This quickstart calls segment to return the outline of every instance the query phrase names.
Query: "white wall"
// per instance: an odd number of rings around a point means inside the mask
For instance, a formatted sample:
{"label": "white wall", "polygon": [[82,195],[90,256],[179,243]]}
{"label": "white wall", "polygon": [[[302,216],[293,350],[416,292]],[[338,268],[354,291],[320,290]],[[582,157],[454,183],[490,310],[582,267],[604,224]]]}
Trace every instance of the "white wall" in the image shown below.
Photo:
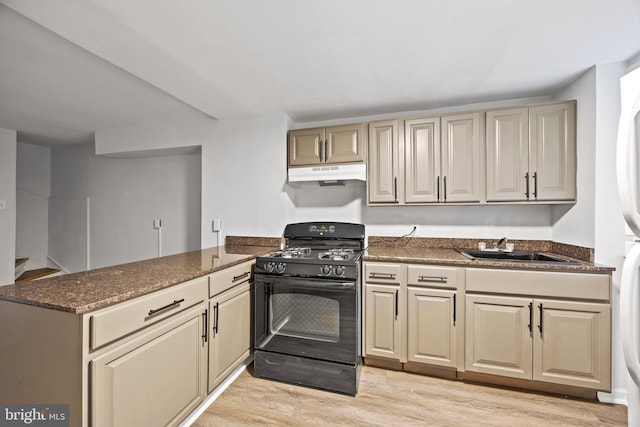
{"label": "white wall", "polygon": [[595,220],[595,189],[596,176],[594,172],[596,163],[596,67],[592,67],[571,85],[555,97],[559,100],[572,99],[577,99],[576,121],[577,125],[576,133],[577,143],[577,203],[573,206],[556,206],[553,210],[553,240],[560,242],[593,248],[595,244],[594,224]]}
{"label": "white wall", "polygon": [[13,283],[15,278],[15,240],[16,230],[15,226],[16,212],[16,163],[17,149],[16,132],[12,130],[0,129],[0,200],[5,200],[7,205],[5,209],[0,211],[0,285]]}
{"label": "white wall", "polygon": [[16,228],[16,258],[29,258],[26,269],[40,268],[47,265],[48,243],[48,219],[51,171],[51,148],[23,143],[17,143],[17,161]]}
{"label": "white wall", "polygon": [[[203,248],[217,246],[219,236],[221,244],[227,235],[280,236],[291,215],[292,203],[286,187],[286,135],[289,118],[284,113],[264,116],[219,121],[210,139],[202,147],[202,214],[201,243]],[[212,230],[212,219],[221,219],[223,226],[220,236]]]}
{"label": "white wall", "polygon": [[[162,235],[162,256],[200,248],[200,228],[201,160],[200,153],[136,158],[112,158],[95,155],[93,144],[52,149],[52,200],[50,218],[57,219],[56,225],[50,231],[50,251],[53,255],[68,252],[77,253],[79,248],[66,246],[81,244],[82,239],[66,239],[60,238],[65,212],[58,212],[67,208],[81,222],[82,201],[90,197],[90,267],[95,268],[156,257],[158,253],[158,231],[153,228],[153,219],[158,218],[163,220]],[[71,233],[77,233],[84,227],[68,224]],[[75,260],[72,265],[81,265],[83,260]]]}

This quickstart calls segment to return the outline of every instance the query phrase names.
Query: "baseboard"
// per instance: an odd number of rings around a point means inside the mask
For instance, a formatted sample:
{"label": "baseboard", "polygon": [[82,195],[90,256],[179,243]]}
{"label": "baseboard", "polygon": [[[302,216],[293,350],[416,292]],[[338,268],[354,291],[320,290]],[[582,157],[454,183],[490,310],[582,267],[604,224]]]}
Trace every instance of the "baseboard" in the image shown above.
{"label": "baseboard", "polygon": [[598,392],[598,400],[603,403],[618,404],[628,406],[627,389],[623,388],[616,388],[618,389],[613,389],[611,393]]}
{"label": "baseboard", "polygon": [[179,424],[179,427],[188,427],[192,425],[206,410],[237,378],[253,361],[253,353],[219,385],[215,388],[193,412]]}

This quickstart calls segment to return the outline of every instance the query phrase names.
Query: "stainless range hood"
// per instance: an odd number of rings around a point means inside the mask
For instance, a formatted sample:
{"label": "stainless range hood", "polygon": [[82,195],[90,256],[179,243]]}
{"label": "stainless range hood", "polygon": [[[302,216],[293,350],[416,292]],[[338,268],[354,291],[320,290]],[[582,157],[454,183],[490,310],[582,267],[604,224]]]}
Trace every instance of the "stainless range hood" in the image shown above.
{"label": "stainless range hood", "polygon": [[356,164],[328,165],[319,166],[288,168],[288,179],[290,183],[313,182],[317,182],[321,185],[342,185],[346,181],[366,181],[366,164],[362,163]]}

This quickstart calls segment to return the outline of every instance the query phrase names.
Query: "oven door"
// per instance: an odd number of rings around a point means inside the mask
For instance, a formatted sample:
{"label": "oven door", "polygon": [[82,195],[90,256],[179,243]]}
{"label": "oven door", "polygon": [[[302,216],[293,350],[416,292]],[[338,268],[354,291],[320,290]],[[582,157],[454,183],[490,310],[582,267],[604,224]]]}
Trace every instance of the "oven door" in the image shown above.
{"label": "oven door", "polygon": [[356,282],[311,279],[307,278],[272,276],[257,274],[255,278],[255,349],[343,363],[358,363],[358,331],[359,323],[358,295]]}

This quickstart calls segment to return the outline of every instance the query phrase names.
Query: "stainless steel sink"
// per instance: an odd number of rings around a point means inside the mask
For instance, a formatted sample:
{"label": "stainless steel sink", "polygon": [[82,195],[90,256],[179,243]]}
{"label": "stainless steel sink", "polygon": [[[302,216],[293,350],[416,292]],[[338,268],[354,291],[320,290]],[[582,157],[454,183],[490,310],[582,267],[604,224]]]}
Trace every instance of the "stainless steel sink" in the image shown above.
{"label": "stainless steel sink", "polygon": [[515,261],[526,262],[549,263],[559,263],[571,265],[579,265],[580,263],[541,253],[524,251],[513,251],[489,250],[482,251],[480,250],[458,250],[461,254],[473,260],[481,259],[495,261]]}

